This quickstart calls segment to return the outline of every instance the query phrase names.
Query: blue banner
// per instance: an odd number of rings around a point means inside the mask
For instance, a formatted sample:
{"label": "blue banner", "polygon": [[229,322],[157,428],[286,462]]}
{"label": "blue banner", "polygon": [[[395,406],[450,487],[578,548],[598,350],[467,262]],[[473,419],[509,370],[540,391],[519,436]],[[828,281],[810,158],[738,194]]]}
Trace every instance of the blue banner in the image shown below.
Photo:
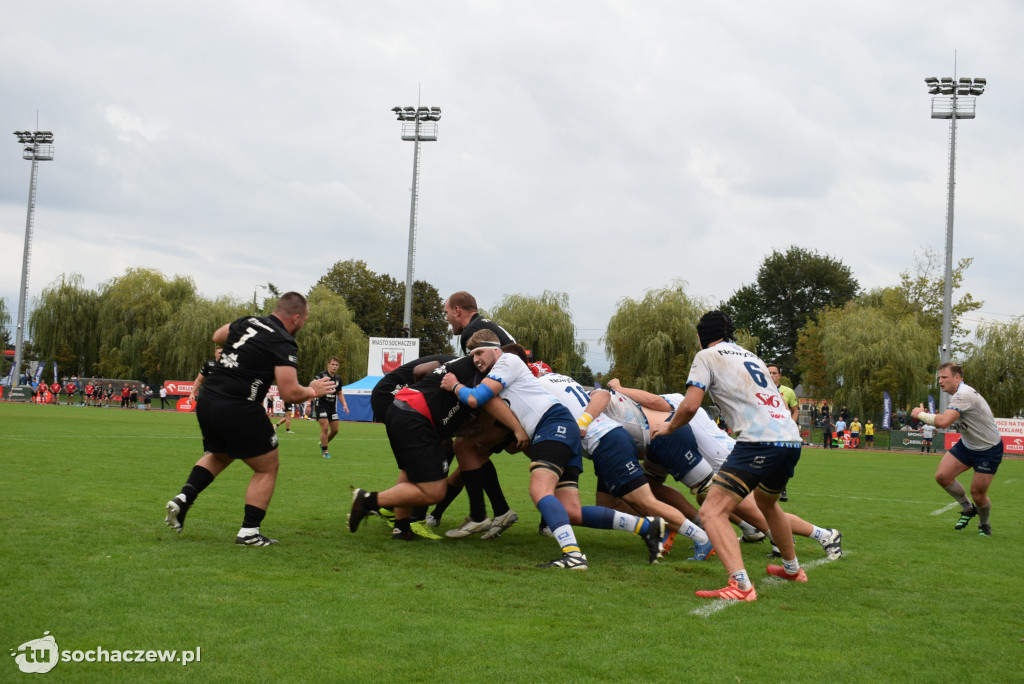
{"label": "blue banner", "polygon": [[37,366],[34,378],[34,384],[38,385],[41,382],[44,368],[44,364],[40,363]]}
{"label": "blue banner", "polygon": [[58,373],[58,366],[56,361],[53,362],[53,367],[54,383],[55,383],[59,382]]}
{"label": "blue banner", "polygon": [[10,370],[8,374],[2,383],[8,386],[13,386],[14,371],[15,369],[13,361],[12,361]]}
{"label": "blue banner", "polygon": [[882,429],[891,429],[891,424],[892,404],[890,395],[887,391],[883,391],[883,414]]}
{"label": "blue banner", "polygon": [[929,394],[927,398],[928,398],[928,412],[934,415],[935,411],[935,401],[932,395]]}

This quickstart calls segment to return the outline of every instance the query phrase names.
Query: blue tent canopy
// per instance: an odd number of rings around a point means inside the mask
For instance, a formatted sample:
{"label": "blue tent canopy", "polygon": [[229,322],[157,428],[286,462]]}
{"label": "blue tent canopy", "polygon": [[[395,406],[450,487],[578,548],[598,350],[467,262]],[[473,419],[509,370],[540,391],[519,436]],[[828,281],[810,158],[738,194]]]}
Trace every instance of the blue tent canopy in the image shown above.
{"label": "blue tent canopy", "polygon": [[339,410],[339,419],[344,421],[365,422],[372,422],[373,418],[370,400],[372,391],[376,384],[381,380],[383,376],[368,376],[343,387],[346,402],[349,408],[349,413]]}

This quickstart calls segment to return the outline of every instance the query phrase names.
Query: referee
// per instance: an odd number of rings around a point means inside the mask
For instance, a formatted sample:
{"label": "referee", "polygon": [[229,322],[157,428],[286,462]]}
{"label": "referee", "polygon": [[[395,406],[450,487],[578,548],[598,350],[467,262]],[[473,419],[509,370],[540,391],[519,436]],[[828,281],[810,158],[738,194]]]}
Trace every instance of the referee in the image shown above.
{"label": "referee", "polygon": [[181,533],[186,514],[198,495],[234,460],[242,460],[254,471],[246,492],[243,522],[235,541],[239,545],[264,546],[278,542],[261,534],[260,527],[273,494],[279,465],[276,433],[271,422],[263,410],[263,401],[271,384],[276,383],[284,402],[297,403],[323,395],[334,388],[328,380],[314,380],[309,387],[300,385],[297,378],[297,346],[293,335],[303,327],[309,313],[307,298],[296,292],[288,292],[279,299],[272,314],[265,317],[244,317],[221,327],[213,334],[213,341],[224,349],[216,372],[210,374],[204,384],[203,401],[198,403],[197,412],[203,440],[204,454],[194,466],[182,491],[166,504],[166,524]]}

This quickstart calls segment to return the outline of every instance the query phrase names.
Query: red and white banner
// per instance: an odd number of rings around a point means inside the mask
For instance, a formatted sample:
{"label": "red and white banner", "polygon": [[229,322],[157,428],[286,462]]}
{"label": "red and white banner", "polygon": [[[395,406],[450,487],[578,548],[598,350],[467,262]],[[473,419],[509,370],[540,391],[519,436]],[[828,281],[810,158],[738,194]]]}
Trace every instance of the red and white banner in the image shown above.
{"label": "red and white banner", "polygon": [[[1008,419],[996,418],[995,421],[1004,445],[1004,455],[1024,456],[1024,419]],[[960,438],[960,433],[948,432],[945,435],[945,448],[949,450]]]}
{"label": "red and white banner", "polygon": [[419,358],[420,338],[392,338],[370,337],[367,371],[366,376],[382,376],[408,362]]}
{"label": "red and white banner", "polygon": [[179,396],[185,396],[191,393],[193,388],[194,382],[190,380],[186,381],[177,381],[169,380],[164,382],[164,387],[167,391],[168,395]]}

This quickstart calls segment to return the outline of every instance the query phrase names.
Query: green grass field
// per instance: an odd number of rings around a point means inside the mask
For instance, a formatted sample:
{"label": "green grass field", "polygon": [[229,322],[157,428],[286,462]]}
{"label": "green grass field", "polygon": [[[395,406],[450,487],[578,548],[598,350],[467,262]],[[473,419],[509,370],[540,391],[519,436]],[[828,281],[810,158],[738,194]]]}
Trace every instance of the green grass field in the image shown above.
{"label": "green grass field", "polygon": [[[294,434],[281,434],[281,468],[277,490],[262,531],[282,542],[266,549],[235,546],[249,469],[236,463],[200,496],[180,537],[163,525],[164,503],[179,490],[202,449],[195,417],[171,413],[0,403],[2,594],[0,625],[9,652],[49,631],[62,651],[202,649],[199,663],[59,662],[48,676],[57,680],[438,682],[647,681],[814,682],[823,681],[1024,682],[1024,460],[1005,460],[992,486],[994,536],[979,538],[975,525],[956,533],[951,499],[933,482],[937,455],[805,450],[784,508],[820,525],[843,530],[845,558],[827,563],[818,543],[799,537],[796,547],[811,580],[802,586],[764,578],[765,544],[744,545],[743,553],[760,595],[757,603],[716,605],[693,595],[695,589],[723,587],[726,577],[719,561],[687,562],[684,539],[662,563],[650,567],[642,541],[625,533],[576,529],[591,566],[587,572],[543,571],[533,566],[558,556],[557,544],[537,534],[539,515],[528,501],[526,459],[506,454],[495,458],[506,492],[521,521],[498,539],[392,542],[385,522],[371,517],[354,536],[344,527],[352,488],[385,489],[397,472],[381,425],[343,424],[328,462],[319,456],[314,422],[293,421]],[[26,679],[12,657],[0,666],[0,682]],[[441,530],[459,524],[468,507],[463,497],[449,511]],[[584,504],[594,501],[592,473],[581,480]]]}

